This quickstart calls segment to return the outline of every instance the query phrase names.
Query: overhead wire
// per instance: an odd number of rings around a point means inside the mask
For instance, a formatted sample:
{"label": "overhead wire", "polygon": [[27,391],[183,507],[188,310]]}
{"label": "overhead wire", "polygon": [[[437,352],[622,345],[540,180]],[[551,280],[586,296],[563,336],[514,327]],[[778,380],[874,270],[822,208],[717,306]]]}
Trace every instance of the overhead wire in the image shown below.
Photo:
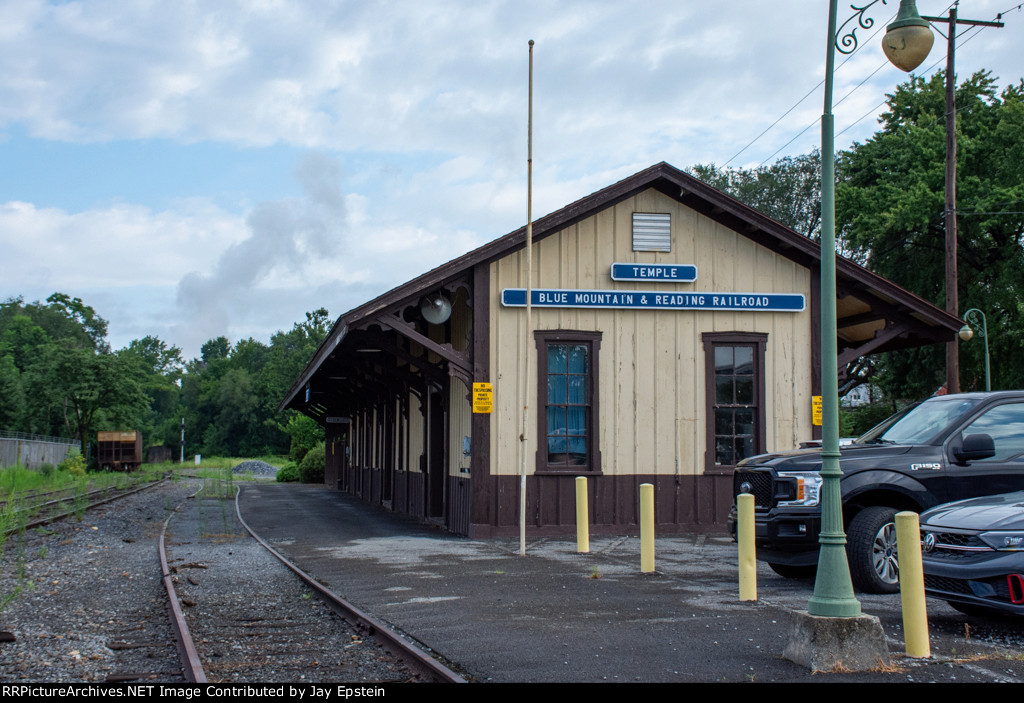
{"label": "overhead wire", "polygon": [[[819,117],[769,156],[760,162],[759,167],[764,165],[810,129],[820,123],[820,117]],[[883,68],[887,65],[887,62],[882,62],[877,68],[835,103],[835,107],[839,105],[853,94],[860,87]],[[839,136],[840,132],[835,136]]]}
{"label": "overhead wire", "polygon": [[[820,117],[808,125],[769,156],[760,162],[758,166],[763,166],[798,139],[810,129],[820,123]],[[808,97],[806,95],[791,108],[787,112],[724,164],[727,165],[740,154],[752,145]],[[986,27],[974,25],[968,28],[958,39],[957,44],[958,49],[973,39]],[[877,113],[878,109],[885,105],[887,100],[883,100],[872,109],[836,133],[837,137],[841,135],[871,115]],[[843,96],[835,105],[839,105],[861,87],[880,70],[888,64],[884,61],[880,66]],[[996,15],[995,21],[1002,19],[1002,15],[1012,11],[1024,8],[1023,2]],[[944,56],[937,60],[921,73],[929,73],[945,60]],[[870,41],[881,30],[880,26],[865,42]],[[852,58],[856,51],[854,51],[839,68]],[[821,81],[811,92],[816,91],[825,81]],[[951,3],[945,11],[949,10],[955,3]]]}
{"label": "overhead wire", "polygon": [[[723,166],[727,166],[734,160],[762,137],[821,87],[825,82],[823,78],[816,85],[770,125],[724,163]],[[857,48],[846,57],[835,70],[835,73],[842,69],[845,64],[850,61],[859,50],[863,43],[858,43]],[[881,24],[878,29],[867,38],[864,43],[869,41],[874,38],[885,24]],[[814,125],[812,124],[803,130],[801,134]],[[799,137],[798,134],[791,142]],[[891,21],[895,14],[888,20]]]}

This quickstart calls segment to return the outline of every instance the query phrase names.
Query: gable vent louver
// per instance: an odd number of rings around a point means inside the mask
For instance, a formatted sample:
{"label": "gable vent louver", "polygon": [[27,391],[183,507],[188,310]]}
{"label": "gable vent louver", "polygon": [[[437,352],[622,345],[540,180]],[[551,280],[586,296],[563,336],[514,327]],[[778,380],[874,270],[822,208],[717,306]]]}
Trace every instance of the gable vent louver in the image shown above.
{"label": "gable vent louver", "polygon": [[632,230],[634,251],[648,251],[671,252],[671,214],[653,213],[633,213],[633,221]]}

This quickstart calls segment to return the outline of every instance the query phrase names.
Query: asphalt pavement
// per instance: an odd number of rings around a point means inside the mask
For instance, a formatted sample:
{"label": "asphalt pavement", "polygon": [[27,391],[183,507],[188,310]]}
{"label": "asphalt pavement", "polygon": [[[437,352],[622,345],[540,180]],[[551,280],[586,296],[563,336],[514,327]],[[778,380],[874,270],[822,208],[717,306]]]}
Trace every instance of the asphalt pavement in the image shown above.
{"label": "asphalt pavement", "polygon": [[656,572],[641,574],[638,536],[592,537],[590,554],[577,554],[575,539],[536,539],[527,542],[527,556],[519,556],[519,539],[468,540],[413,521],[317,485],[245,483],[239,500],[243,517],[259,535],[334,592],[425,645],[475,682],[1024,682],[1024,618],[967,618],[940,601],[928,601],[932,657],[924,661],[905,657],[899,595],[859,595],[864,612],[881,618],[893,664],[884,670],[853,673],[814,673],[781,657],[790,636],[791,612],[806,609],[814,582],[785,579],[759,564],[758,602],[741,602],[738,597],[736,545],[726,536],[697,534],[656,538]]}

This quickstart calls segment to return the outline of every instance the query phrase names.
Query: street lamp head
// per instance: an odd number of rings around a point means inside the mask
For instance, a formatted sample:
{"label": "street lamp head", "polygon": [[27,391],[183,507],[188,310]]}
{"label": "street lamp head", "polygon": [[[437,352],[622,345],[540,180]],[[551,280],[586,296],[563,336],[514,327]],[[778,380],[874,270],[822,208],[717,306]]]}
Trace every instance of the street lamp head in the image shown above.
{"label": "street lamp head", "polygon": [[968,341],[973,338],[974,334],[973,330],[970,326],[965,324],[959,331],[958,335],[962,341]]}
{"label": "street lamp head", "polygon": [[931,49],[934,39],[928,22],[921,17],[917,10],[915,0],[902,0],[896,21],[887,26],[887,31],[882,41],[883,51],[891,63],[905,72],[909,72],[915,69],[924,61]]}

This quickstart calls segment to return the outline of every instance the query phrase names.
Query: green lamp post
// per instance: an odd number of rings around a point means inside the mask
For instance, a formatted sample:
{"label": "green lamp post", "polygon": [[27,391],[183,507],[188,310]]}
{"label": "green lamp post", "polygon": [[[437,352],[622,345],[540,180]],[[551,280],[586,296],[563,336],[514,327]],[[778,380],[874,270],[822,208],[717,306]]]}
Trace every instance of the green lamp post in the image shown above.
{"label": "green lamp post", "polygon": [[[839,457],[837,321],[836,317],[834,129],[832,110],[833,77],[837,39],[836,23],[837,0],[830,0],[828,41],[822,129],[822,198],[821,285],[822,479],[822,524],[819,536],[820,552],[814,593],[808,604],[808,614],[827,617],[857,617],[861,612],[860,602],[854,597],[845,547],[846,539],[843,525]],[[889,26],[882,44],[886,54],[895,65],[905,71],[913,70],[923,61],[931,47],[933,39],[927,22],[919,17],[914,0],[902,0],[897,20]],[[856,47],[856,26],[839,40],[841,53],[851,53]],[[874,22],[863,14],[879,0],[860,8],[855,7],[859,28],[869,28]]]}
{"label": "green lamp post", "polygon": [[981,335],[985,344],[984,368],[985,374],[985,388],[986,392],[991,391],[990,370],[990,359],[986,317],[982,311],[976,308],[972,308],[965,312],[963,318],[966,323],[959,331],[958,335],[962,340],[967,341],[971,339],[974,335],[974,327],[978,325],[978,320],[980,316]]}

